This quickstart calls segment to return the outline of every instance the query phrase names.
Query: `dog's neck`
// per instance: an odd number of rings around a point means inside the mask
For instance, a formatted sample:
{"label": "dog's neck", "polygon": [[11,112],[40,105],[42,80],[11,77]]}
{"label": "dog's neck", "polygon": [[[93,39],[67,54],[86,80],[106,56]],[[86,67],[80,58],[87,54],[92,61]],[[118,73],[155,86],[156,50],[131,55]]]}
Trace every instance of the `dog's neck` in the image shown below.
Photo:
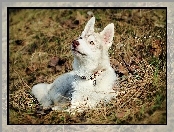
{"label": "dog's neck", "polygon": [[105,69],[101,69],[103,70],[99,70],[95,72],[89,76],[84,76],[86,75],[82,76],[76,75],[78,76],[82,79],[88,80],[92,80],[96,79],[96,77],[101,75],[104,70],[105,72]]}
{"label": "dog's neck", "polygon": [[[95,80],[98,75],[99,77],[102,73],[103,72],[107,69],[108,69],[108,65],[106,64],[109,64],[105,62],[107,61],[101,61],[101,62],[99,61],[104,59],[99,59],[99,58],[95,60],[92,60],[92,58],[88,60],[86,60],[88,59],[84,60],[74,57],[73,68],[74,71],[76,75],[82,79],[91,80]],[[106,58],[105,60],[107,60]]]}
{"label": "dog's neck", "polygon": [[89,59],[84,58],[80,58],[74,57],[73,65],[73,69],[78,76],[82,76],[86,75],[84,76],[89,76],[94,73],[94,72],[98,70],[99,69],[95,69],[98,67],[98,63],[96,61]]}
{"label": "dog's neck", "polygon": [[81,79],[88,80],[92,80],[93,82],[94,87],[96,84],[96,79],[98,75],[99,77],[102,73],[103,71],[104,73],[105,69],[101,69],[103,70],[99,70],[95,72],[89,76],[83,75],[85,76],[81,76],[76,74],[76,76],[80,77]]}

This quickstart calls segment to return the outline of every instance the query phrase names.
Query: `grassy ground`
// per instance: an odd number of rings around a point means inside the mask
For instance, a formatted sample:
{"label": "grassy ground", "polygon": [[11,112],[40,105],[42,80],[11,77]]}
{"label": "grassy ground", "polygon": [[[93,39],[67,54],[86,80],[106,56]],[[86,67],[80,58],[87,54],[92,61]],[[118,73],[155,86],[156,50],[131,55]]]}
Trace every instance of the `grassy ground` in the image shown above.
{"label": "grassy ground", "polygon": [[[10,10],[9,19],[9,74],[9,123],[12,124],[166,124],[166,10],[158,9],[151,10],[147,9],[107,9],[109,10],[94,9],[62,10],[24,9],[22,10]],[[108,24],[112,22],[115,26],[115,37],[112,47],[109,51],[111,59],[111,65],[119,76],[119,87],[115,86],[115,90],[118,92],[118,96],[105,106],[73,115],[63,112],[54,111],[42,113],[37,113],[37,102],[30,94],[31,89],[34,84],[41,82],[46,82],[51,83],[55,78],[63,73],[70,71],[72,68],[71,64],[73,59],[70,49],[70,45],[73,39],[79,36],[91,15],[96,16],[96,22],[95,27],[97,27],[96,31],[100,31],[102,29]],[[58,64],[51,66],[49,62],[53,60],[52,57],[58,58]]]}

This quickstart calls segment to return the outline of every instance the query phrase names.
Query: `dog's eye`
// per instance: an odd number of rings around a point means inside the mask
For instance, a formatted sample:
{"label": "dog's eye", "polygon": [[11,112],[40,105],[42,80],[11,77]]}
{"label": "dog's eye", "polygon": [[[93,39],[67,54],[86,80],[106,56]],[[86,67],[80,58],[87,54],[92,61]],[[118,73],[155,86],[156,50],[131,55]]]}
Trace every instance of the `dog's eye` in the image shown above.
{"label": "dog's eye", "polygon": [[89,44],[94,45],[94,42],[92,41],[89,42],[91,43]]}

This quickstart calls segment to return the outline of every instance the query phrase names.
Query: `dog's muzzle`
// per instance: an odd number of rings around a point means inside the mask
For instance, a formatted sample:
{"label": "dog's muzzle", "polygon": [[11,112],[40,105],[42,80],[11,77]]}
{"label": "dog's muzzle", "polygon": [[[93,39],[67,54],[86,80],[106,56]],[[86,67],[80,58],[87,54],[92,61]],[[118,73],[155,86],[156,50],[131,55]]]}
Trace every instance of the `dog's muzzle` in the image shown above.
{"label": "dog's muzzle", "polygon": [[72,40],[72,45],[74,49],[79,45],[81,44],[76,40],[74,40],[73,42]]}
{"label": "dog's muzzle", "polygon": [[86,54],[80,52],[77,47],[80,45],[79,41],[75,40],[73,41],[72,42],[72,52],[73,50],[75,54],[76,53],[83,55],[84,57]]}

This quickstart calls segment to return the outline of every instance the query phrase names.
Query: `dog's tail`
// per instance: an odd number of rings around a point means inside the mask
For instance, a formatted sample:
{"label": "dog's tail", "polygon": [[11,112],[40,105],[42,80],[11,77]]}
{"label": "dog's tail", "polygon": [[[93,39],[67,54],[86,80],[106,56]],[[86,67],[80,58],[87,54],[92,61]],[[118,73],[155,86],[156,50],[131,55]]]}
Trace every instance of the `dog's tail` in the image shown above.
{"label": "dog's tail", "polygon": [[48,93],[50,89],[52,86],[52,84],[40,83],[41,84],[34,85],[31,92],[37,99],[41,105],[45,108],[48,108],[52,103],[51,99]]}

